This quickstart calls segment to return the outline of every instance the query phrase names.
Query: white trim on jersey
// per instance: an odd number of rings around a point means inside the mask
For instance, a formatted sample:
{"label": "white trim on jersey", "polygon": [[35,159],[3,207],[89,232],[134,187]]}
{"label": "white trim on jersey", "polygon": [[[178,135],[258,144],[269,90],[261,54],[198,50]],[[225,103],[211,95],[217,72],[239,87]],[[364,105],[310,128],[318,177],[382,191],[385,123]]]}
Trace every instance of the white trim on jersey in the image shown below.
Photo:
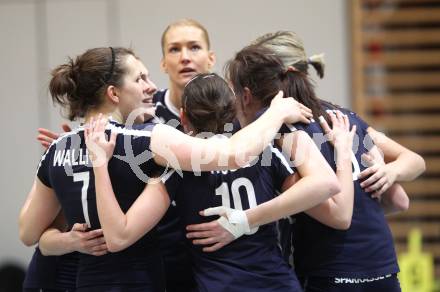
{"label": "white trim on jersey", "polygon": [[285,124],[289,129],[292,133],[293,132],[297,131],[297,128],[291,124]]}
{"label": "white trim on jersey", "polygon": [[[291,132],[294,132],[298,130],[293,124],[286,124],[288,123],[284,124],[288,127]],[[311,117],[310,122],[314,123],[312,122],[314,122],[316,121],[312,118]]]}
{"label": "white trim on jersey", "polygon": [[[165,107],[168,108],[171,113],[173,113],[180,121],[180,110],[175,107],[172,103],[170,99],[170,95],[169,90],[166,90],[164,98]],[[159,101],[157,104],[161,104]]]}
{"label": "white trim on jersey", "polygon": [[111,124],[107,124],[106,129],[106,130],[110,130],[117,133],[117,134],[121,134],[131,136],[150,137],[151,137],[151,135],[152,131],[148,130],[138,129],[128,129],[124,127],[116,127],[115,125]]}
{"label": "white trim on jersey", "polygon": [[284,165],[290,174],[294,174],[294,172],[287,161],[284,155],[276,148],[271,145],[269,145],[271,149],[272,153],[273,153],[278,157],[281,162],[282,165]]}
{"label": "white trim on jersey", "polygon": [[169,171],[163,176],[161,178],[162,183],[164,183],[165,184],[168,179],[176,172],[174,169],[172,169]]}

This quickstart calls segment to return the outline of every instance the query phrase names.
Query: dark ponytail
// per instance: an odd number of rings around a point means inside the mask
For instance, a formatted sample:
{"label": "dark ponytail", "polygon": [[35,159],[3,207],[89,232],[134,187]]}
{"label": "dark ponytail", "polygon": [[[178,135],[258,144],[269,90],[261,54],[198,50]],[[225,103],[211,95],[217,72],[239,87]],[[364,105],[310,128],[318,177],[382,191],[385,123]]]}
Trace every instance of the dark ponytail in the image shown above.
{"label": "dark ponytail", "polygon": [[330,124],[330,119],[324,109],[322,105],[320,100],[316,96],[314,90],[314,85],[311,81],[306,74],[300,71],[295,71],[287,70],[285,74],[286,77],[281,79],[282,80],[280,89],[284,91],[284,96],[288,97],[289,96],[293,97],[299,102],[305,105],[311,109],[313,113],[313,116],[316,121],[321,114]]}
{"label": "dark ponytail", "polygon": [[[73,70],[73,61],[70,57],[68,63],[61,65],[51,71],[52,78],[49,85],[49,89],[52,99],[54,103],[59,103],[63,107],[69,106],[75,100],[76,88],[76,84],[74,75]],[[71,121],[73,117],[69,114],[69,118]]]}
{"label": "dark ponytail", "polygon": [[109,85],[120,86],[123,84],[123,75],[126,74],[125,58],[129,55],[136,57],[130,49],[122,48],[94,48],[87,51],[74,60],[69,58],[68,62],[57,67],[51,72],[52,77],[49,85],[49,89],[53,102],[61,105],[66,110],[69,120],[73,120],[84,117],[88,111],[98,107],[103,103],[106,90]]}

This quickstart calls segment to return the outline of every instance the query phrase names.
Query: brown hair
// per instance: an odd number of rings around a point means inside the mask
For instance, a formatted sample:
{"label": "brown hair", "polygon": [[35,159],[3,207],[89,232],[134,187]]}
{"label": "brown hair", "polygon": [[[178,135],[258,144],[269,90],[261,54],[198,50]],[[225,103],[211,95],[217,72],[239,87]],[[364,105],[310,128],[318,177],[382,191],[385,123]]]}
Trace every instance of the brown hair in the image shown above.
{"label": "brown hair", "polygon": [[284,96],[289,96],[293,97],[299,102],[305,105],[311,109],[316,120],[321,114],[329,121],[327,114],[321,105],[321,101],[316,97],[313,85],[305,73],[299,71],[294,69],[286,69],[278,56],[273,51],[260,46],[252,45],[244,48],[236,54],[234,59],[230,60],[225,67],[225,74],[230,82],[231,82],[237,96],[243,96],[245,86],[249,89],[254,97],[260,100],[263,107],[269,106],[272,99],[280,90],[284,90]]}
{"label": "brown hair", "polygon": [[123,77],[126,73],[125,58],[129,55],[136,57],[132,50],[124,48],[94,48],[88,50],[81,55],[77,56],[75,60],[69,57],[68,62],[57,67],[51,72],[52,77],[49,85],[49,89],[53,102],[59,104],[67,110],[69,120],[73,120],[84,117],[90,109],[99,107],[102,104],[104,95],[108,85],[123,86]]}
{"label": "brown hair", "polygon": [[223,133],[225,124],[234,120],[235,116],[235,96],[232,90],[224,79],[214,73],[204,74],[200,74],[193,78],[185,87],[182,98],[182,105],[188,119],[195,131],[199,133],[204,132],[219,133]]}
{"label": "brown hair", "polygon": [[291,31],[276,31],[278,32],[265,34],[259,37],[250,44],[262,46],[271,50],[280,58],[286,69],[288,66],[292,66],[304,73],[308,75],[308,64],[312,65],[320,78],[323,78],[325,65],[323,58],[319,55],[315,55],[308,58],[306,54],[303,42],[297,34]]}
{"label": "brown hair", "polygon": [[185,18],[176,21],[168,25],[162,34],[161,39],[161,43],[162,53],[165,54],[165,39],[168,32],[172,27],[187,26],[194,27],[199,29],[202,31],[203,37],[206,41],[208,50],[210,49],[210,41],[208,33],[205,27],[197,21],[193,19]]}

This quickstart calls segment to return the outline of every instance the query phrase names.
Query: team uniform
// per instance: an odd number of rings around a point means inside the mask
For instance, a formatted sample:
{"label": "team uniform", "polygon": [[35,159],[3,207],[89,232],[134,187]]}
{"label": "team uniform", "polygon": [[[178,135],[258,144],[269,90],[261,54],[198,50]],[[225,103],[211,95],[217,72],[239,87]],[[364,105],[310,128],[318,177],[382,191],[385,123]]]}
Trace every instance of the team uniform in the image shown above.
{"label": "team uniform", "polygon": [[62,291],[66,292],[75,291],[76,287],[76,279],[78,258],[78,254],[76,252],[60,256],[46,256],[42,255],[38,247],[36,247],[33,255],[28,267],[23,284],[23,292],[51,292]]}
{"label": "team uniform", "polygon": [[[75,130],[64,135],[52,143],[42,158],[37,173],[39,180],[48,187],[53,189],[60,203],[69,226],[79,222],[86,222],[92,230],[101,228],[97,211],[93,168],[89,160],[86,146],[84,140],[84,129],[80,127]],[[164,291],[164,286],[162,263],[155,231],[153,229],[131,246],[121,252],[109,253],[100,257],[79,253],[76,289],[82,291]],[[117,200],[123,212],[127,211],[144,189],[147,176],[151,177],[160,173],[162,169],[156,165],[151,157],[146,162],[138,163],[138,159],[144,161],[150,147],[150,137],[154,124],[147,124],[137,128],[129,129],[111,120],[106,129],[118,133],[113,156],[108,165],[109,173]]]}
{"label": "team uniform", "polygon": [[[166,213],[157,226],[161,252],[163,257],[167,292],[182,292],[194,290],[195,283],[190,260],[189,255],[184,243],[185,239],[185,235],[183,231],[178,212],[175,206],[175,202],[172,202]],[[179,111],[172,104],[169,99],[169,91],[165,89],[157,92],[153,97],[153,101],[156,106],[156,122],[165,123],[175,127],[182,132],[184,127],[180,124]]]}
{"label": "team uniform", "polygon": [[[371,198],[371,194],[364,191],[361,187],[357,175],[366,168],[361,162],[361,155],[368,152],[373,144],[367,133],[368,125],[354,113],[345,109],[339,109],[349,117],[350,125],[356,125],[358,141],[355,136],[352,159],[354,190],[354,206],[351,227],[345,231],[333,229],[317,221],[304,213],[297,214],[294,218],[294,224],[290,226],[292,231],[293,255],[295,271],[302,282],[305,291],[356,291],[400,291],[400,286],[396,274],[399,270],[392,236],[380,204],[377,199]],[[313,122],[308,125],[296,125],[285,131],[303,130],[313,138],[320,148],[321,153],[336,172],[334,150],[329,141],[322,144],[323,131],[317,122]],[[325,103],[328,109],[335,109]],[[284,224],[284,231],[289,229]]]}
{"label": "team uniform", "polygon": [[[302,291],[294,273],[282,258],[277,239],[277,230],[275,224],[268,224],[251,230],[251,235],[245,235],[219,250],[211,253],[203,252],[201,246],[193,245],[190,239],[185,241],[190,251],[194,274],[197,284],[198,291],[220,292],[247,291]],[[198,173],[184,172],[182,177],[175,171],[165,182],[170,198],[176,201],[183,225],[194,224],[212,221],[214,217],[201,217],[198,212],[209,207],[222,206],[245,210],[272,199],[286,177],[293,172],[279,151],[270,146],[262,155],[262,160],[243,168],[237,170],[204,172]]]}

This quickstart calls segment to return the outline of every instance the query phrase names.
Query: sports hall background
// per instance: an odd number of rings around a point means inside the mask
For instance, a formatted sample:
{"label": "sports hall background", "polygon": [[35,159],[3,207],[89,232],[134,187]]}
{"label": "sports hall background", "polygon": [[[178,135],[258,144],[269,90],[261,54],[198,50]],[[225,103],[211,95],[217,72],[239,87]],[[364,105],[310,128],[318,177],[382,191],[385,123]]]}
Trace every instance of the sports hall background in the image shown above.
{"label": "sports hall background", "polygon": [[[131,46],[149,69],[152,79],[160,88],[167,87],[167,76],[160,71],[159,63],[161,56],[160,37],[167,24],[177,19],[187,17],[196,19],[207,28],[218,61],[213,71],[222,73],[223,64],[237,51],[259,35],[278,30],[293,30],[302,37],[308,54],[325,52],[326,64],[325,77],[321,81],[311,69],[310,74],[316,81],[318,96],[344,106],[355,108],[379,129],[390,132],[398,140],[427,157],[428,171],[418,184],[408,185],[410,197],[414,192],[415,209],[410,208],[409,215],[391,220],[396,233],[396,242],[400,250],[406,249],[406,236],[411,227],[419,226],[426,236],[425,243],[428,249],[437,259],[436,276],[440,278],[440,185],[437,178],[440,172],[440,137],[440,122],[438,114],[440,110],[440,1],[414,0],[285,0],[265,1],[261,0],[219,1],[194,0],[180,1],[167,0],[153,1],[130,0],[0,0],[0,123],[1,127],[0,162],[0,263],[12,262],[25,267],[34,249],[26,247],[19,241],[17,221],[19,211],[31,186],[42,150],[36,139],[36,127],[45,127],[59,131],[62,120],[58,109],[52,107],[47,90],[50,69],[66,61],[66,56],[74,56],[92,47],[107,46]],[[386,57],[387,41],[391,52],[399,52],[402,43],[405,54]],[[428,45],[413,44],[422,34],[427,34]],[[416,33],[395,37],[388,32],[405,33],[414,28]],[[403,96],[401,103],[396,97]],[[421,15],[419,9],[425,9]]]}

